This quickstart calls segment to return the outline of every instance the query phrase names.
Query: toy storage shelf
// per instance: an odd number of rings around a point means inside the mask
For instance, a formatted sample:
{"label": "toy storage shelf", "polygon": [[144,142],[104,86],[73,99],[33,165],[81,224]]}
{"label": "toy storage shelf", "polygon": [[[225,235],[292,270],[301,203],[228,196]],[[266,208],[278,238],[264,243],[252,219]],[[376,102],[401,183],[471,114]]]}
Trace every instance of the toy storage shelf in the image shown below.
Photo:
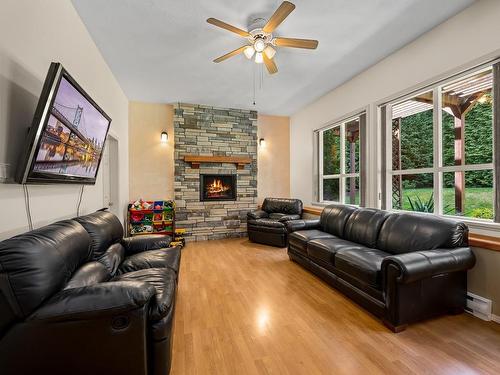
{"label": "toy storage shelf", "polygon": [[155,234],[166,234],[175,237],[175,202],[170,200],[159,200],[155,201],[142,201],[129,204],[128,209],[128,231],[130,236],[135,236]]}

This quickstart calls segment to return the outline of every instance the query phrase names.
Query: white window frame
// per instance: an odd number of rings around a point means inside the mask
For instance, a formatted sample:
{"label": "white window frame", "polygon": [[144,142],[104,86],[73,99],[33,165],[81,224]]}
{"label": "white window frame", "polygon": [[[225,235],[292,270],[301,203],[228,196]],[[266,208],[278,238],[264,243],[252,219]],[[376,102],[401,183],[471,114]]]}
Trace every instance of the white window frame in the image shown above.
{"label": "white window frame", "polygon": [[[361,124],[360,117],[366,113],[364,111],[353,116],[351,116],[324,128],[318,131],[318,148],[319,152],[318,159],[318,174],[319,180],[318,184],[319,196],[319,203],[323,204],[336,203],[349,204],[345,202],[346,195],[345,193],[346,181],[347,178],[355,177],[359,179],[359,187],[360,203],[361,201],[362,188],[361,185],[361,168],[362,164],[361,161],[362,153]],[[336,174],[324,175],[323,152],[323,132],[333,129],[339,127],[340,127],[340,173]],[[345,124],[356,119],[358,119],[360,125],[359,169],[357,173],[346,173],[345,168]],[[339,201],[334,201],[324,200],[323,193],[323,184],[324,180],[339,178]]]}
{"label": "white window frame", "polygon": [[[461,171],[471,171],[490,170],[494,173],[493,200],[494,218],[497,209],[497,205],[495,201],[495,162],[482,164],[475,164],[452,166],[443,166],[442,121],[442,87],[450,83],[478,73],[488,67],[493,67],[494,63],[489,62],[468,70],[458,75],[455,75],[428,86],[416,92],[402,96],[380,106],[379,108],[385,107],[386,112],[384,128],[386,134],[384,147],[385,153],[384,157],[386,161],[385,180],[385,209],[400,212],[409,212],[405,210],[393,209],[392,204],[392,176],[397,176],[433,173],[433,181],[434,213],[429,214],[459,219],[463,221],[471,221],[481,223],[493,223],[495,219],[484,219],[444,214],[442,198],[443,196],[443,173]],[[392,107],[417,96],[429,92],[433,92],[433,167],[425,168],[392,170],[392,126]],[[493,155],[495,155],[495,141],[493,141]],[[495,121],[493,119],[492,130],[494,132]],[[500,105],[498,101],[495,105]]]}

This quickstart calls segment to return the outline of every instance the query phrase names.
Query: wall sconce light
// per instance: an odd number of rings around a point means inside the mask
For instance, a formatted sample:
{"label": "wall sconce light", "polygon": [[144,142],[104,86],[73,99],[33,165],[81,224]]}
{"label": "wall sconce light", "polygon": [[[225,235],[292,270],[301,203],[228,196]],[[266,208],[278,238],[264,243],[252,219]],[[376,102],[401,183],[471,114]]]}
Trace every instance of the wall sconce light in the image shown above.
{"label": "wall sconce light", "polygon": [[259,141],[259,146],[263,148],[266,146],[266,143],[264,138],[260,138]]}
{"label": "wall sconce light", "polygon": [[165,143],[163,144],[167,143],[168,139],[168,133],[165,131],[164,130],[161,134],[161,143]]}

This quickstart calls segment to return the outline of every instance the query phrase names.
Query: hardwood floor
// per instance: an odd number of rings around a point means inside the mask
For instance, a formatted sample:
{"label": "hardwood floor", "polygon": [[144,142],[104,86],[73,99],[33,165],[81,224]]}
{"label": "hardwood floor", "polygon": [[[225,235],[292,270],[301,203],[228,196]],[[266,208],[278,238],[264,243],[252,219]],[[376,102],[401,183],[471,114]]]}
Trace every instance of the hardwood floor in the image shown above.
{"label": "hardwood floor", "polygon": [[251,243],[246,239],[229,240],[189,243],[183,251],[175,319],[172,374],[433,374],[500,374],[500,324],[484,322],[467,314],[448,316],[412,325],[403,333],[393,334],[377,319],[319,279],[288,259],[285,250]]}

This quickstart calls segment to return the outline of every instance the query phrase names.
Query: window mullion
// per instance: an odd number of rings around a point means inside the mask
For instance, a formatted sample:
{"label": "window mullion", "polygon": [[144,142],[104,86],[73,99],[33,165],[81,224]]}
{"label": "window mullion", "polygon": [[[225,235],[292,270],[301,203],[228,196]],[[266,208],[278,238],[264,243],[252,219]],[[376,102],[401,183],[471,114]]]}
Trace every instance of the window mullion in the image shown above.
{"label": "window mullion", "polygon": [[319,174],[319,201],[322,202],[324,201],[323,196],[323,174],[324,168],[323,164],[324,160],[323,143],[323,135],[324,131],[320,131],[319,134],[319,148],[318,146],[319,152],[318,158]]}
{"label": "window mullion", "polygon": [[445,173],[445,172],[466,171],[472,171],[489,170],[494,169],[494,164],[492,163],[487,163],[485,164],[468,164],[453,166],[444,166],[440,168],[439,167],[439,171]]}
{"label": "window mullion", "polygon": [[392,167],[392,117],[393,115],[392,104],[386,105],[385,124],[382,124],[385,130],[385,148],[386,170],[382,172],[386,174],[385,182],[386,180],[386,185],[384,188],[386,192],[385,197],[385,205],[384,209],[388,210],[392,210],[392,173],[391,175]]}
{"label": "window mullion", "polygon": [[436,87],[433,91],[434,104],[433,123],[434,139],[433,146],[434,156],[433,154],[434,177],[433,181],[434,191],[434,213],[441,215],[443,212],[443,195],[442,184],[443,174],[438,170],[443,166],[442,157],[442,118],[441,114],[442,108],[442,102],[441,87]]}
{"label": "window mullion", "polygon": [[345,168],[345,121],[340,126],[340,174],[341,176],[339,180],[339,203],[345,203],[345,185],[346,181],[345,174],[346,173]]}
{"label": "window mullion", "polygon": [[498,100],[500,97],[500,63],[493,64],[493,139],[493,150],[494,172],[494,181],[493,185],[494,193],[494,222],[500,222],[500,151],[500,100]]}
{"label": "window mullion", "polygon": [[394,175],[408,175],[419,174],[430,173],[434,173],[435,169],[436,168],[432,167],[430,168],[422,168],[412,169],[394,170],[396,171],[389,170],[388,172],[389,176]]}

